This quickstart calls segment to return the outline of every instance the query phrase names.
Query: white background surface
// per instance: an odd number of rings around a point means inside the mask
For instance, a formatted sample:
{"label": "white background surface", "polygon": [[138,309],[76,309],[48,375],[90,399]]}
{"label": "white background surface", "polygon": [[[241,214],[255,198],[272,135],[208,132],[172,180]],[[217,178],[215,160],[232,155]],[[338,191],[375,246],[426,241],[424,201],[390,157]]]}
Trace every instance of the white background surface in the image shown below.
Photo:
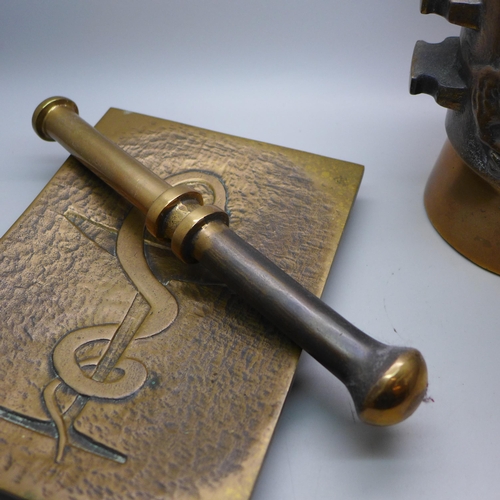
{"label": "white background surface", "polygon": [[500,498],[499,371],[498,365],[500,309],[498,303],[500,279],[465,260],[440,239],[426,218],[421,199],[426,180],[445,138],[444,112],[429,96],[409,96],[407,86],[412,51],[417,38],[436,43],[460,30],[439,17],[419,15],[419,0],[360,0],[338,1],[233,0],[37,2],[2,2],[0,25],[0,233],[4,233],[39,192],[68,155],[57,145],[43,142],[31,131],[31,115],[38,102],[51,95],[65,95],[76,101],[84,118],[93,124],[112,106],[366,165],[365,176],[324,294],[324,300],[364,331],[384,342],[414,346],[424,352],[430,373],[429,402],[404,424],[388,429],[370,428],[354,421],[352,404],[342,384],[304,354],[254,493],[253,500],[344,499],[441,499]]}

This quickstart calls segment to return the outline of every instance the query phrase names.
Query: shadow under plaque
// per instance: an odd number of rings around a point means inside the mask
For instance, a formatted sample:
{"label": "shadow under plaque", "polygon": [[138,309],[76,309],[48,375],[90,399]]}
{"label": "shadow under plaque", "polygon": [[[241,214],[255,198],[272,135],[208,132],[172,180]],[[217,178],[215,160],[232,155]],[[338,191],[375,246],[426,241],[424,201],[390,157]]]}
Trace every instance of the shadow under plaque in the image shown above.
{"label": "shadow under plaque", "polygon": [[[166,244],[145,232],[143,216],[71,157],[0,242],[0,491],[28,499],[140,498],[249,499],[295,370],[300,350],[203,269],[178,263]],[[226,208],[233,229],[312,292],[320,296],[362,176],[362,166],[110,108],[96,128],[171,184],[187,183],[202,192],[206,202]]]}

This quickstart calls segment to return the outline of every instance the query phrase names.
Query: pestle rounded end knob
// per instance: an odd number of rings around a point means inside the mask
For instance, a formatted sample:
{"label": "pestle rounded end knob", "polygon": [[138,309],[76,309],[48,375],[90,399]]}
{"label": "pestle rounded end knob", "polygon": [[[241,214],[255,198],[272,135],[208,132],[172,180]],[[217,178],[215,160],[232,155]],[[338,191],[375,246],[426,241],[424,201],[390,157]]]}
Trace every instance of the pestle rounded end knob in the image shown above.
{"label": "pestle rounded end knob", "polygon": [[46,132],[45,123],[47,117],[51,111],[60,106],[68,107],[78,115],[78,109],[76,104],[71,100],[67,98],[59,96],[55,96],[47,99],[38,105],[34,112],[32,119],[32,126],[38,136],[47,141],[53,141],[54,139]]}
{"label": "pestle rounded end knob", "polygon": [[368,392],[358,407],[358,415],[361,421],[370,424],[380,426],[387,426],[396,424],[408,418],[417,408],[425,396],[428,383],[426,363],[420,352],[415,349],[405,349],[382,374]]}

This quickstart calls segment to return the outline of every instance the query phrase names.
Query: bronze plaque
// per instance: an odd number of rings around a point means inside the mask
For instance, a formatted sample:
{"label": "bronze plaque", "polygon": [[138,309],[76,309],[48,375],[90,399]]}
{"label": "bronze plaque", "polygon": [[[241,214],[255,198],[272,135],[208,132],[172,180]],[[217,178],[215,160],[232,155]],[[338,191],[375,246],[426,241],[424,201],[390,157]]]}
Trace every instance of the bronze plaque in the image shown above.
{"label": "bronze plaque", "polygon": [[[27,499],[249,499],[295,370],[299,350],[203,269],[178,263],[166,244],[145,233],[143,216],[70,157],[0,243],[0,490]],[[171,184],[187,183],[202,191],[206,202],[228,209],[233,229],[314,293],[320,294],[362,176],[361,166],[111,108],[96,127]]]}

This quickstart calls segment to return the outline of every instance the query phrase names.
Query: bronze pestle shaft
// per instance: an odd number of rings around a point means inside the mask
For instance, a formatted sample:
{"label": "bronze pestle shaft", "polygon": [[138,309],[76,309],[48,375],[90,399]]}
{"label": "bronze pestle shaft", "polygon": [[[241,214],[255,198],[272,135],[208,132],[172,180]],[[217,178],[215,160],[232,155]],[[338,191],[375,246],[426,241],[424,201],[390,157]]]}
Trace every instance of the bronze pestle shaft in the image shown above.
{"label": "bronze pestle shaft", "polygon": [[80,118],[76,104],[67,98],[53,97],[42,102],[33,113],[33,128],[43,140],[57,141],[93,172],[145,214],[147,228],[153,235],[170,240],[173,252],[184,262],[200,262],[231,289],[245,299],[289,338],[310,354],[343,382],[352,396],[359,418],[366,423],[377,425],[392,425],[404,420],[414,412],[425,395],[427,384],[427,371],[425,362],[419,351],[411,348],[389,346],[379,342],[365,334],[304,288],[231,230],[227,214],[217,207],[203,204],[201,195],[184,186],[172,187]]}

